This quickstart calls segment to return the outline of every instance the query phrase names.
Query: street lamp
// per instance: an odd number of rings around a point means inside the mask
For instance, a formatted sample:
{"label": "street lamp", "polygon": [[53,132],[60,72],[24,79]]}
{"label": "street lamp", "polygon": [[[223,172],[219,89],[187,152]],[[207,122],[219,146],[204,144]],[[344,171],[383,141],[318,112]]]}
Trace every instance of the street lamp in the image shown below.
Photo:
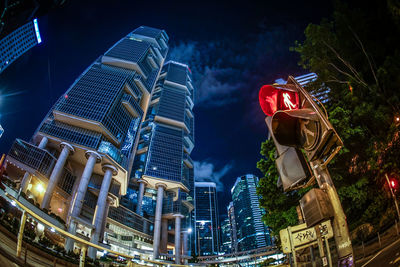
{"label": "street lamp", "polygon": [[390,189],[391,194],[394,200],[395,206],[399,221],[400,221],[400,214],[398,205],[397,200],[394,194],[393,189],[395,189],[397,186],[397,181],[393,180],[390,181],[387,174],[385,174],[386,179],[389,187]]}
{"label": "street lamp", "polygon": [[[190,227],[185,230],[182,230],[181,232],[183,236],[183,246],[182,250],[184,256],[188,256],[188,234],[189,236],[192,232],[192,227],[191,229]],[[184,261],[186,265],[187,263],[187,258],[184,258]]]}

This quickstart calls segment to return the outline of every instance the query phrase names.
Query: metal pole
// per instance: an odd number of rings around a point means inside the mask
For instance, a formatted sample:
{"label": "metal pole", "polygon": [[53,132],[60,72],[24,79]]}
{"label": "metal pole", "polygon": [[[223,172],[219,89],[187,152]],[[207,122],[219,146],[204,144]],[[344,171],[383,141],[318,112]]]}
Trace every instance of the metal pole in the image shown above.
{"label": "metal pole", "polygon": [[350,262],[354,265],[353,251],[349,233],[345,215],[338,195],[326,166],[322,165],[320,160],[309,163],[311,164],[312,169],[320,188],[326,192],[329,198],[332,205],[334,214],[333,223],[333,229],[336,246],[338,254],[339,264],[341,259],[347,258],[349,262]]}
{"label": "metal pole", "polygon": [[392,187],[390,186],[390,182],[387,174],[385,172],[385,175],[388,185],[390,189],[390,191],[394,201],[396,210],[398,217],[399,221],[400,219],[400,214],[398,205],[397,200],[394,194]]}
{"label": "metal pole", "polygon": [[84,267],[85,265],[85,258],[87,249],[86,245],[84,245],[82,244],[80,255],[79,267]]}
{"label": "metal pole", "polygon": [[329,267],[332,267],[332,262],[330,250],[328,239],[328,238],[325,237],[324,240],[325,238],[325,243],[327,252],[328,264]]}
{"label": "metal pole", "polygon": [[381,247],[381,241],[379,232],[376,234],[378,235],[379,247]]}
{"label": "metal pole", "polygon": [[293,243],[292,236],[291,228],[290,226],[286,229],[288,229],[289,235],[290,244],[291,244],[292,253],[291,253],[293,257],[293,267],[297,267],[297,261],[295,248]]}
{"label": "metal pole", "polygon": [[27,241],[26,243],[25,241],[25,248],[24,259],[24,263],[26,267],[27,259],[28,245]]}
{"label": "metal pole", "polygon": [[322,266],[326,266],[326,264],[324,264],[325,260],[325,256],[324,247],[320,233],[319,232],[319,228],[317,232],[316,230],[317,236],[317,242],[320,256],[322,264],[320,265]]}
{"label": "metal pole", "polygon": [[363,259],[365,256],[365,249],[363,241],[362,242],[363,255]]}
{"label": "metal pole", "polygon": [[312,267],[316,267],[315,257],[314,253],[314,249],[313,246],[310,246],[310,250],[311,260]]}
{"label": "metal pole", "polygon": [[20,222],[20,226],[18,234],[17,245],[16,256],[19,257],[21,256],[22,246],[24,230],[25,226],[26,218],[26,214],[25,209],[22,214]]}

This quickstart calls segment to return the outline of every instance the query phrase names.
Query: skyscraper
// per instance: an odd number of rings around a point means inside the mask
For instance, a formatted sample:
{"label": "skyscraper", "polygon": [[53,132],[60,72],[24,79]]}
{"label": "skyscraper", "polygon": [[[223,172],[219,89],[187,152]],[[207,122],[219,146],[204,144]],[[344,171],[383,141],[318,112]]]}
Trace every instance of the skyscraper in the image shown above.
{"label": "skyscraper", "polygon": [[266,226],[262,221],[262,216],[264,212],[259,205],[259,199],[256,193],[256,189],[258,182],[258,177],[251,174],[249,174],[239,177],[238,177],[231,191],[233,202],[236,227],[236,233],[238,246],[238,250],[242,251],[265,247],[272,245],[269,233],[269,231]]}
{"label": "skyscraper", "polygon": [[195,232],[197,236],[197,242],[196,246],[198,255],[217,255],[219,252],[220,244],[220,240],[219,219],[217,197],[216,184],[213,182],[196,182],[195,185],[196,189],[195,190],[195,217],[196,227]]}
{"label": "skyscraper", "polygon": [[231,228],[231,224],[228,216],[226,214],[223,219],[220,219],[221,225],[221,247],[220,252],[227,254],[231,253],[232,249],[232,245]]}
{"label": "skyscraper", "polygon": [[[44,211],[49,210],[64,219],[70,233],[89,237],[91,242],[129,254],[147,253],[153,250],[153,258],[159,257],[162,218],[166,223],[166,238],[164,243],[167,247],[168,232],[175,236],[175,242],[170,244],[175,251],[175,261],[181,262],[181,219],[187,217],[193,207],[187,197],[193,182],[193,164],[189,155],[194,145],[194,117],[192,112],[194,88],[191,84],[190,71],[186,65],[175,62],[164,63],[168,50],[168,35],[162,30],[141,26],[119,41],[85,70],[52,108],[40,125],[29,143],[18,139],[14,143],[7,157],[8,171],[20,184],[20,191],[39,204]],[[68,251],[74,248],[74,241],[67,239],[65,246]],[[89,248],[89,256],[94,258],[97,250]]]}
{"label": "skyscraper", "polygon": [[[321,87],[317,87],[311,88],[310,86],[313,82],[317,80],[318,76],[314,73],[309,73],[303,75],[294,77],[294,78],[301,86],[306,88],[310,93],[312,95],[316,98],[321,102],[325,104],[329,101],[329,97],[328,95],[330,91],[330,88],[323,84],[322,85]],[[282,79],[284,78],[280,78],[274,81],[277,83],[280,84],[286,84],[286,80]]]}
{"label": "skyscraper", "polygon": [[2,72],[12,63],[31,48],[42,42],[39,30],[37,19],[32,20],[34,21],[29,22],[22,26],[18,28],[0,40],[0,73]]}
{"label": "skyscraper", "polygon": [[238,244],[236,227],[236,223],[234,209],[233,202],[230,202],[227,208],[228,217],[230,224],[230,235],[232,244],[231,245],[231,252],[234,253],[238,252]]}

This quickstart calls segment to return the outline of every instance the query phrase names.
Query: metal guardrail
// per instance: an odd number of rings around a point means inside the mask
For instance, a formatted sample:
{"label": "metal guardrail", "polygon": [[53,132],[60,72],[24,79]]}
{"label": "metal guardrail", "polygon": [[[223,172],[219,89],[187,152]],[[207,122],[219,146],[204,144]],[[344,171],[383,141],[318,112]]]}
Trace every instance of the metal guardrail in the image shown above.
{"label": "metal guardrail", "polygon": [[[20,202],[14,197],[8,193],[5,193],[6,196],[13,201],[23,210],[23,216],[26,220],[26,213],[33,217],[36,220],[53,229],[64,236],[72,239],[75,241],[85,245],[84,250],[82,251],[86,252],[86,247],[88,246],[93,247],[97,249],[102,251],[106,251],[109,253],[131,260],[139,260],[147,263],[164,266],[180,266],[184,267],[189,265],[183,265],[170,263],[166,263],[154,260],[142,259],[142,257],[139,259],[135,258],[135,256],[129,255],[112,250],[96,244],[90,242],[74,235],[66,231],[51,223],[44,219],[40,216],[35,213]],[[22,245],[22,235],[20,231],[17,246],[17,251]],[[80,263],[84,262],[85,257],[85,253],[81,253]],[[129,261],[128,266],[131,266],[132,262]],[[22,229],[23,229],[23,227],[19,227]]]}

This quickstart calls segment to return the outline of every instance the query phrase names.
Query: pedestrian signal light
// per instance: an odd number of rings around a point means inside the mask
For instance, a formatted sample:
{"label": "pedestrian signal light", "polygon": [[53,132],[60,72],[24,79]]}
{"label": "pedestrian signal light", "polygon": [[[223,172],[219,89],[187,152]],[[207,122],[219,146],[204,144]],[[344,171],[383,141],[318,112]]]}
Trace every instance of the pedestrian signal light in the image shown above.
{"label": "pedestrian signal light", "polygon": [[275,86],[269,85],[265,85],[260,88],[259,94],[259,102],[262,109],[266,116],[273,116],[274,113],[279,110],[294,110],[299,108],[299,97],[297,91],[290,88],[289,89],[278,86],[280,85]]}
{"label": "pedestrian signal light", "polygon": [[398,184],[397,180],[393,179],[390,179],[389,186],[390,184],[390,186],[393,190],[397,190],[398,188]]}

